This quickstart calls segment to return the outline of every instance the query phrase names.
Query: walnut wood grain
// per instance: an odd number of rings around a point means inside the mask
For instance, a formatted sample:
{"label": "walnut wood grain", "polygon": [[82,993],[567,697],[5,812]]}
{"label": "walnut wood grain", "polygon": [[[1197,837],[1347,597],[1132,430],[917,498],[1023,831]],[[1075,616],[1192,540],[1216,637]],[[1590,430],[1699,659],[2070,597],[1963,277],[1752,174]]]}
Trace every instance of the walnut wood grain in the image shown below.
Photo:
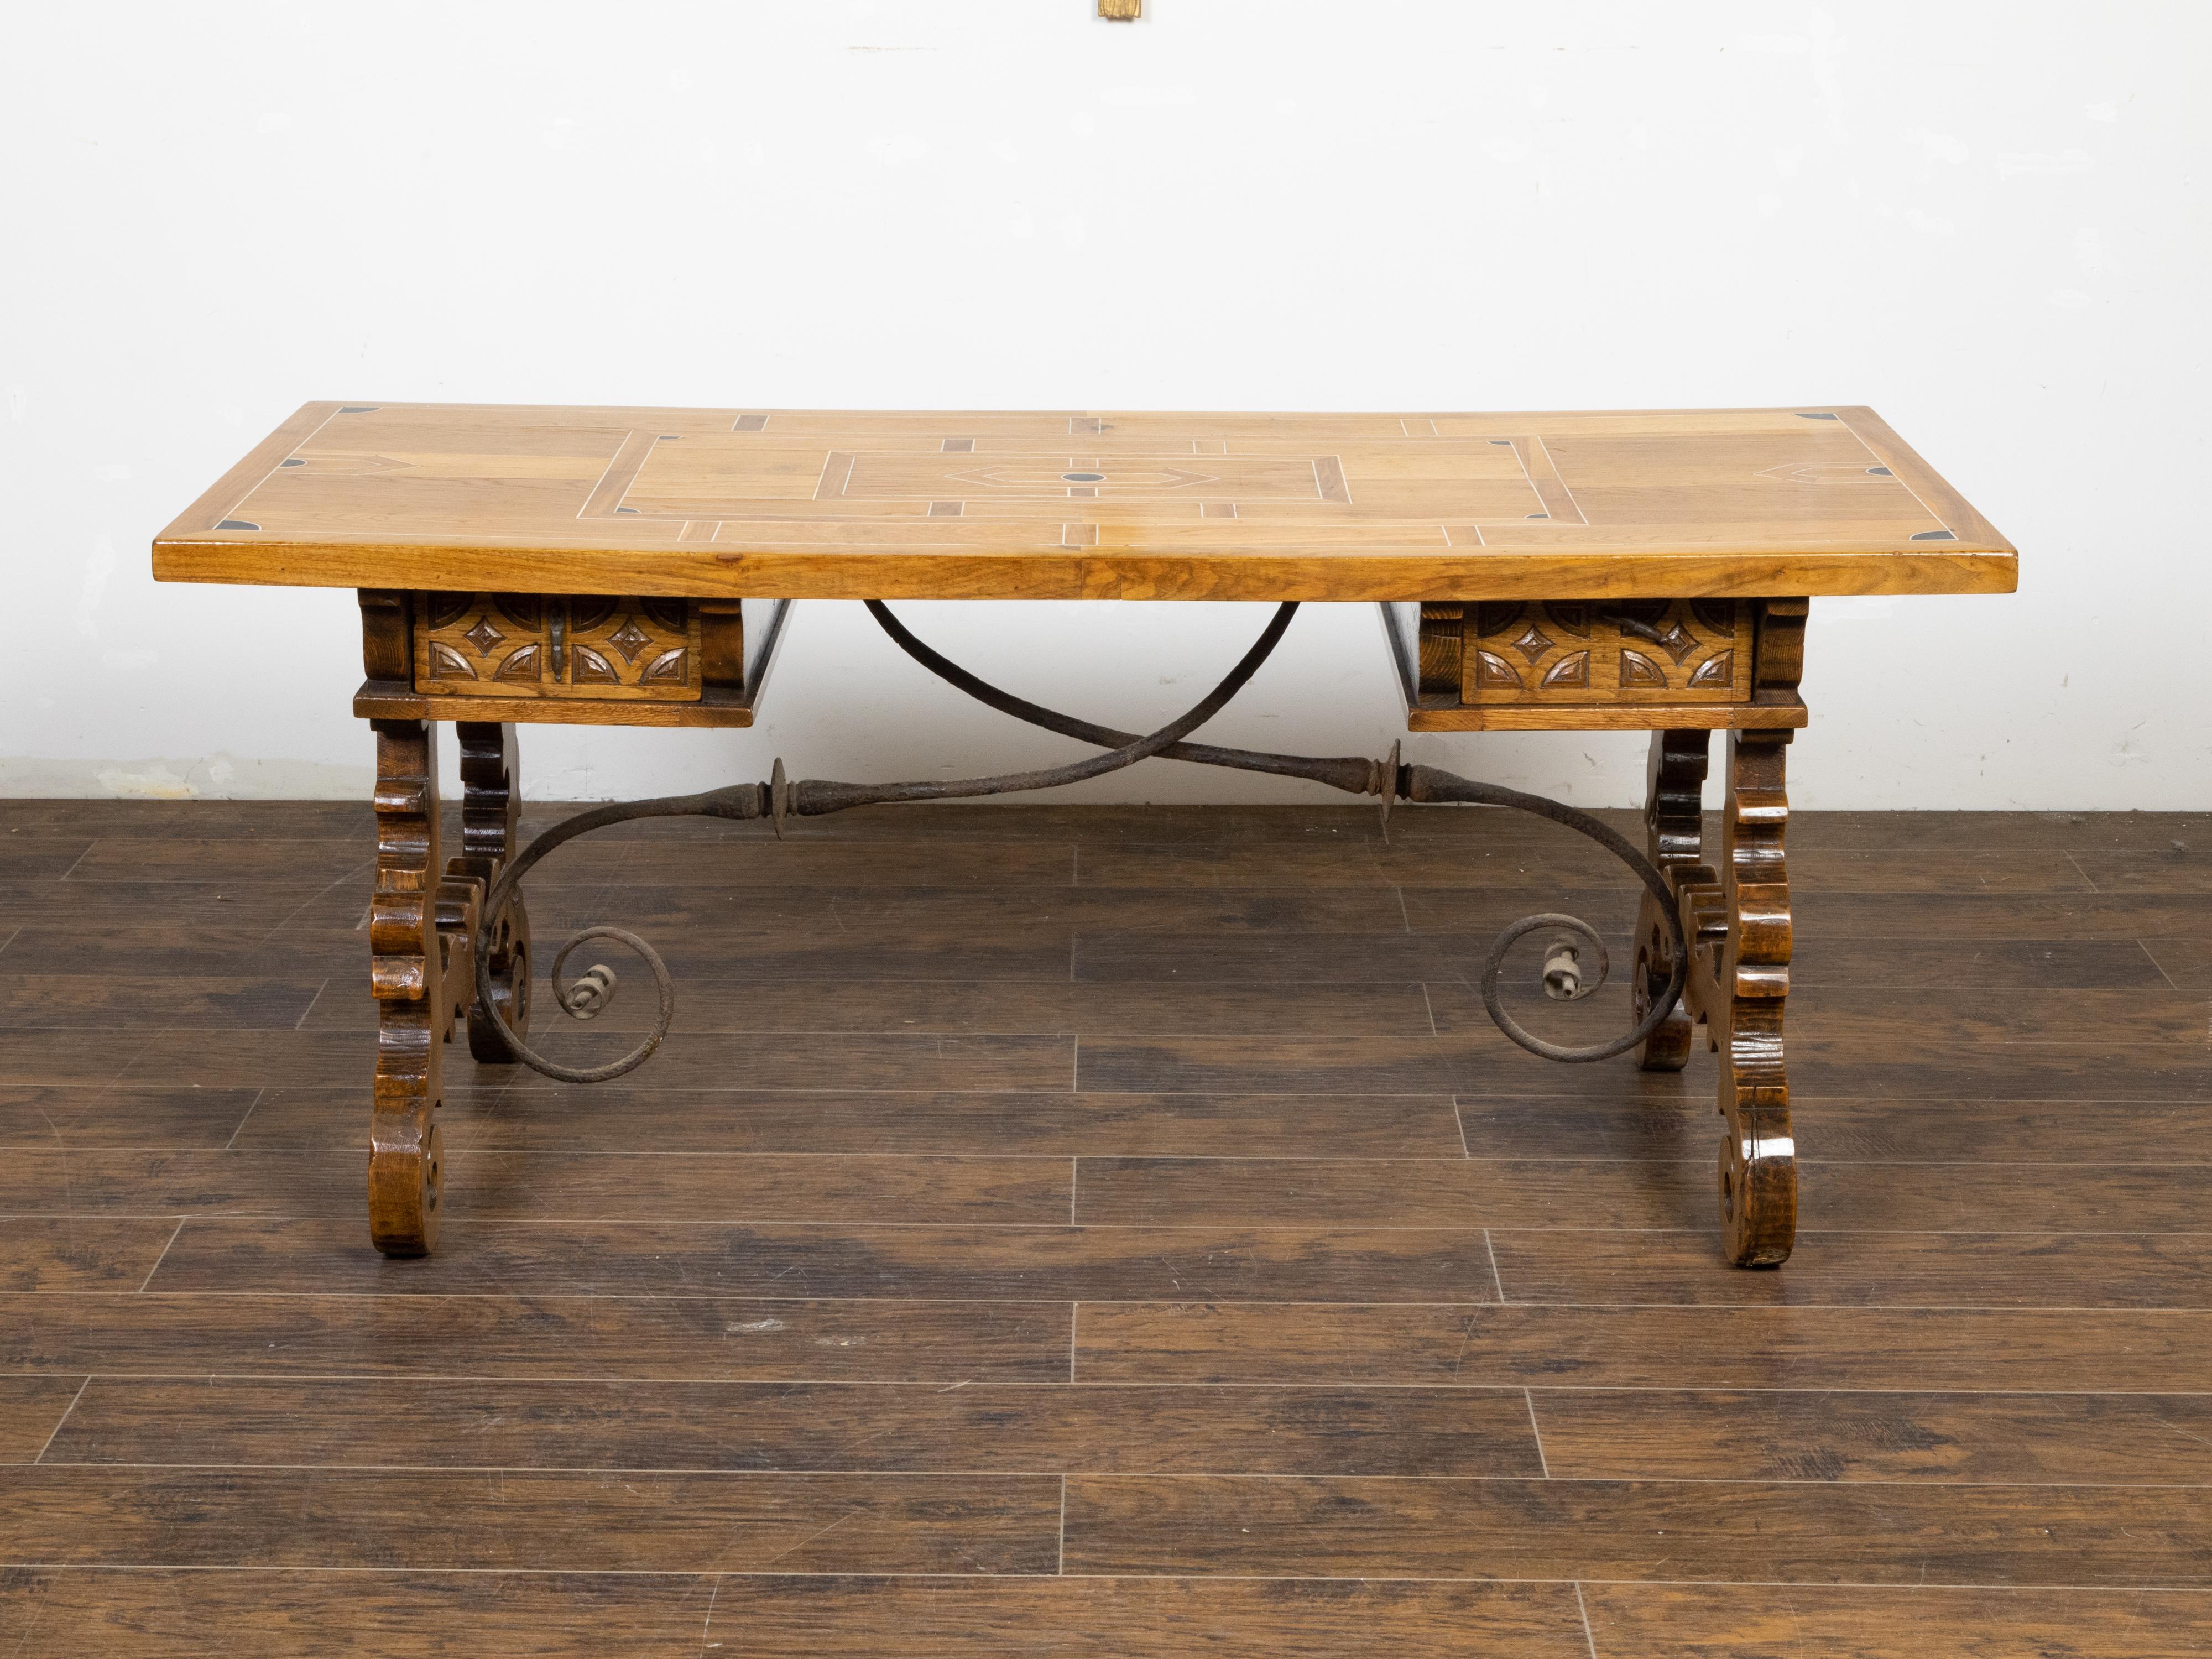
{"label": "walnut wood grain", "polygon": [[[1009,1224],[738,1222],[505,1224],[455,1218],[447,1233],[466,1255],[448,1249],[398,1287],[410,1294],[568,1290],[611,1295],[774,1295],[800,1281],[814,1295],[941,1299],[1150,1299],[1194,1291],[1241,1300],[1417,1302],[1494,1299],[1496,1279],[1480,1229],[1084,1228]],[[154,1247],[170,1245],[151,1286],[161,1290],[374,1290],[392,1283],[356,1240],[324,1221],[190,1218],[181,1231],[165,1222]],[[150,1256],[129,1285],[147,1282]],[[472,1154],[453,1155],[460,1170]]]}
{"label": "walnut wood grain", "polygon": [[2212,1359],[2212,1314],[2196,1310],[2081,1310],[1492,1306],[1462,1307],[1085,1303],[1078,1309],[1074,1375],[1081,1382],[1548,1386],[2194,1392]]}
{"label": "walnut wood grain", "polygon": [[442,1047],[452,1013],[445,948],[437,927],[438,889],[441,880],[435,727],[422,722],[380,722],[376,725],[378,855],[370,912],[371,982],[380,1016],[372,1111],[368,1182],[371,1241],[386,1255],[426,1255],[435,1244],[442,1181],[441,1127]]}
{"label": "walnut wood grain", "polygon": [[0,1463],[29,1462],[40,1455],[78,1397],[86,1380],[65,1376],[0,1376]]}
{"label": "walnut wood grain", "polygon": [[1690,704],[1571,704],[1555,707],[1505,704],[1471,707],[1408,707],[1407,729],[1418,732],[1522,731],[1631,731],[1708,729],[1796,729],[1809,725],[1809,711],[1795,697],[1766,702]]}
{"label": "walnut wood grain", "polygon": [[[915,1223],[1041,1224],[1066,1222],[1073,1175],[1069,1161],[1061,1158],[823,1157],[782,1154],[662,1158],[645,1151],[629,1157],[473,1150],[444,1155],[441,1172],[451,1194],[467,1194],[472,1213],[489,1219],[599,1214],[624,1220],[861,1221],[890,1212]],[[100,1149],[70,1154],[70,1187],[40,1197],[63,1173],[62,1154],[33,1152],[0,1162],[0,1203],[16,1212],[288,1214],[325,1205],[354,1183],[358,1172],[351,1150],[328,1144],[308,1150],[146,1152]]]}
{"label": "walnut wood grain", "polygon": [[401,590],[362,588],[357,596],[362,618],[364,673],[371,683],[403,688],[411,678],[414,652],[410,596]]}
{"label": "walnut wood grain", "polygon": [[1532,1402],[1551,1476],[1569,1479],[1665,1479],[2212,1486],[2212,1401],[2198,1394],[2130,1396],[1858,1391],[1592,1391],[1536,1389]]}
{"label": "walnut wood grain", "polygon": [[1820,1653],[1826,1659],[1926,1659],[1927,1656],[2095,1655],[2098,1659],[2172,1659],[2212,1651],[2212,1595],[2198,1589],[2112,1591],[2077,1586],[2058,1589],[1729,1585],[1629,1585],[1591,1583],[1580,1587],[1598,1659],[1706,1659],[1711,1655]]}
{"label": "walnut wood grain", "polygon": [[417,692],[441,697],[696,702],[702,691],[701,619],[689,601],[576,594],[416,592],[411,596],[414,611],[412,681]]}
{"label": "walnut wood grain", "polygon": [[0,1294],[0,1368],[19,1372],[371,1376],[421,1380],[450,1374],[492,1377],[935,1382],[1061,1382],[1069,1379],[1072,1308],[1068,1303],[963,1303],[696,1297],[621,1298],[528,1296],[416,1297],[146,1293],[127,1295]]}
{"label": "walnut wood grain", "polygon": [[[479,899],[489,891],[507,862],[519,851],[520,763],[514,724],[461,721],[455,729],[461,752],[463,852],[448,863],[447,872],[472,883]],[[532,960],[528,913],[525,897],[519,891],[497,921],[489,957],[493,1002],[508,1030],[526,1039],[529,1030]],[[478,1062],[512,1063],[512,1051],[471,984],[467,990],[467,1029],[470,1053]]]}
{"label": "walnut wood grain", "polygon": [[[620,1151],[643,1141],[665,1152],[921,1154],[1133,1155],[1458,1156],[1462,1142],[1450,1096],[1077,1095],[1069,1091],[896,1091],[860,1089],[684,1091],[616,1085],[535,1091],[507,1099],[476,1127],[474,1146],[508,1150]],[[327,1112],[320,1090],[272,1091],[246,1120],[224,1121],[217,1146],[236,1133],[238,1146],[325,1146]],[[102,1121],[98,1139],[132,1134],[125,1121]],[[819,986],[796,988],[818,1000]]]}
{"label": "walnut wood grain", "polygon": [[1736,1581],[1983,1584],[2061,1582],[2094,1586],[2179,1584],[2212,1589],[2212,1489],[2038,1486],[2032,1493],[1962,1485],[1712,1482],[1680,1483],[1291,1478],[1266,1480],[1077,1475],[1068,1479],[1064,1555],[1070,1572],[1272,1573],[1336,1577],[1383,1576],[1540,1579],[1699,1577]]}
{"label": "walnut wood grain", "polygon": [[[969,1572],[927,1577],[358,1571],[340,1574],[268,1569],[191,1571],[27,1568],[0,1574],[0,1629],[20,1639],[19,1659],[81,1654],[88,1644],[114,1659],[220,1650],[243,1659],[293,1659],[304,1651],[412,1656],[469,1651],[695,1659],[703,1651],[872,1659],[890,1653],[933,1659],[1036,1650],[1114,1654],[1122,1659],[1182,1659],[1199,1631],[1212,1659],[1392,1659],[1414,1650],[1437,1659],[1589,1659],[1589,1649],[1575,1587],[1568,1584],[1369,1583],[986,1577]],[[2159,1650],[2112,1648],[2116,1659],[2140,1659]],[[2098,1632],[2119,1631],[2118,1621],[2093,1608]]]}
{"label": "walnut wood grain", "polygon": [[[559,1571],[684,1571],[781,1570],[800,1572],[1053,1572],[1058,1565],[1060,1480],[1045,1476],[496,1471],[463,1478],[423,1471],[0,1468],[0,1548],[9,1559],[130,1565],[153,1560],[200,1566],[414,1567],[494,1570],[528,1564]],[[410,1519],[436,1514],[435,1527]]]}
{"label": "walnut wood grain", "polygon": [[78,1394],[77,1379],[32,1379],[15,1396],[40,1403],[40,1444],[72,1397],[77,1401],[43,1461],[48,1463],[250,1466],[1054,1474],[1072,1470],[1535,1477],[1544,1465],[1522,1390],[1161,1388],[976,1382],[951,1389],[940,1384],[450,1380],[423,1394],[382,1395],[343,1379],[99,1378]]}
{"label": "walnut wood grain", "polygon": [[[1553,599],[1541,603],[1490,602],[1462,606],[1462,675],[1455,701],[1465,705],[1534,705],[1602,702],[1625,706],[1727,704],[1749,702],[1753,679],[1753,606],[1742,600],[1676,599],[1663,600]],[[1424,606],[1422,620],[1424,663],[1431,654],[1427,634],[1436,626]]]}
{"label": "walnut wood grain", "polygon": [[[1888,1164],[1912,1163],[2100,1164],[2112,1152],[2105,1112],[2085,1111],[2078,1097],[2030,1098],[2046,1049],[2022,1049],[2015,1082],[1990,1098],[1842,1098],[1825,1094],[1820,1100],[1821,1151],[1832,1158]],[[1540,1156],[1564,1138],[1595,1158],[1702,1159],[1707,1127],[1705,1112],[1685,1101],[1645,1101],[1624,1109],[1620,1102],[1503,1096],[1459,1099],[1457,1115],[1476,1158]],[[2189,1144],[2212,1132],[2212,1102],[2143,1101],[2129,1109],[2152,1145]]]}
{"label": "walnut wood grain", "polygon": [[231,1143],[265,1091],[259,1089],[206,1089],[188,1083],[125,1086],[61,1086],[22,1083],[0,1085],[0,1148],[36,1145],[69,1148],[104,1145],[215,1150]]}
{"label": "walnut wood grain", "polygon": [[[1710,734],[1704,731],[1661,731],[1652,734],[1647,767],[1646,850],[1652,865],[1668,878],[1679,905],[1685,888],[1717,886],[1718,877],[1703,860],[1702,793],[1709,765]],[[1640,1024],[1665,992],[1674,970],[1672,934],[1652,896],[1646,892],[1640,900],[1632,984],[1633,1015]],[[1642,1070],[1677,1073],[1688,1063],[1696,1024],[1690,1011],[1679,1002],[1664,1024],[1647,1040],[1639,1056]]]}
{"label": "walnut wood grain", "polygon": [[[1720,1160],[1721,1216],[1728,1255],[1737,1266],[1777,1266],[1790,1255],[1796,1217],[1796,1163],[1781,1036],[1792,939],[1784,843],[1788,810],[1783,785],[1788,734],[1732,732],[1729,740],[1729,790],[1723,817],[1723,878],[1717,908],[1727,932],[1708,956],[1714,962],[1713,990],[1707,994],[1702,975],[1693,975],[1693,1009],[1703,1015],[1712,1045],[1720,1052],[1720,1109],[1727,1125]],[[1684,907],[1703,936],[1703,911],[1694,894],[1685,894]]]}
{"label": "walnut wood grain", "polygon": [[[839,980],[842,995],[829,999],[811,978],[706,979],[715,945],[698,917],[678,932],[655,918],[651,927],[656,947],[673,965],[680,951],[686,960],[673,1030],[679,1032],[884,1033],[1002,1034],[1015,1030],[1063,1030],[1088,1036],[1158,1030],[1197,1033],[1237,1027],[1261,1033],[1328,1032],[1425,1037],[1435,1031],[1419,982],[1260,986],[930,978],[875,975]],[[310,1030],[373,1030],[374,1013],[343,999],[319,997],[295,1023]],[[2194,1033],[2180,993],[2163,1006],[2139,1010],[2136,1024],[2166,1032],[2165,1041],[2187,1042]],[[632,1031],[649,1028],[655,1010],[619,999],[592,1022],[599,1030]],[[267,988],[272,1009],[287,1008],[302,982],[282,981]],[[624,894],[623,915],[633,923],[643,920],[628,903],[631,890]],[[541,890],[541,902],[566,897],[552,890]],[[610,1098],[608,1085],[594,1085],[594,1098]],[[836,895],[823,893],[826,908],[835,907]]]}
{"label": "walnut wood grain", "polygon": [[376,1570],[335,1574],[289,1568],[175,1569],[41,1565],[0,1570],[0,1628],[15,1644],[15,1659],[76,1659],[89,1650],[109,1659],[169,1659],[177,1654],[219,1652],[241,1659],[296,1659],[301,1653],[364,1654],[410,1659],[456,1650],[526,1652],[548,1659],[618,1652],[639,1659],[698,1659],[707,1614],[725,1581],[709,1575],[544,1574],[524,1571],[444,1573]]}
{"label": "walnut wood grain", "polygon": [[1778,592],[2004,592],[2016,582],[2014,550],[1869,410],[1840,408],[1529,415],[1232,415],[688,410],[364,404],[308,406],[155,540],[160,579],[429,590],[726,597],[1460,600],[1601,592],[1610,598],[1750,598]]}
{"label": "walnut wood grain", "polygon": [[[1067,1159],[696,1153],[672,1159],[648,1152],[510,1152],[472,1146],[448,1155],[448,1182],[483,1218],[770,1223],[865,1222],[894,1205],[916,1224],[1051,1224],[1066,1220],[1071,1185],[1080,1226],[1372,1228],[1540,1225],[1570,1213],[1589,1225],[1674,1230],[1695,1225],[1709,1209],[1710,1182],[1689,1160],[1627,1166],[1611,1159],[1343,1159],[1306,1169],[1293,1158],[1126,1158]],[[1881,1231],[2099,1232],[2120,1223],[2136,1234],[2188,1232],[2212,1199],[2212,1165],[2081,1167],[2055,1182],[2026,1162],[1981,1170],[1965,1191],[1955,1164],[1809,1163],[1802,1173],[1809,1191]],[[352,1152],[331,1145],[305,1149],[155,1152],[101,1148],[69,1153],[27,1150],[0,1164],[0,1200],[17,1214],[289,1216],[325,1204],[356,1184]],[[508,1095],[498,1109],[520,1115],[531,1102]]]}
{"label": "walnut wood grain", "polygon": [[766,1578],[727,1581],[732,1624],[757,1633],[762,1653],[806,1652],[830,1659],[871,1659],[890,1651],[927,1657],[1026,1652],[1112,1654],[1118,1659],[1184,1659],[1199,1642],[1210,1659],[1329,1659],[1419,1654],[1455,1659],[1588,1659],[1588,1639],[1571,1584],[1237,1582],[1144,1576],[1125,1578],[1064,1577],[1029,1581],[921,1579],[832,1582]]}
{"label": "walnut wood grain", "polygon": [[[1534,1227],[1579,1224],[1625,1229],[1691,1227],[1710,1209],[1711,1173],[1686,1158],[1643,1164],[1563,1157],[1555,1140],[1549,1158],[1341,1161],[1302,1169],[1296,1159],[1082,1158],[1076,1174],[1078,1221],[1088,1226],[1371,1226],[1394,1217],[1400,1225]],[[2176,1164],[2114,1165],[2074,1170],[2057,1182],[2027,1164],[1978,1169],[1963,1187],[1957,1166],[1930,1163],[1816,1163],[1804,1166],[1805,1184],[1832,1212],[1852,1214],[1857,1226],[1898,1231],[2106,1231],[2119,1226],[2145,1233],[2188,1231],[2201,1206],[2212,1201],[2212,1166]]]}
{"label": "walnut wood grain", "polygon": [[352,712],[358,717],[372,720],[524,722],[556,722],[566,725],[611,725],[665,728],[750,727],[755,721],[752,702],[728,700],[704,693],[699,701],[689,702],[639,701],[445,696],[411,692],[402,683],[387,689],[379,682],[363,685],[353,699]]}
{"label": "walnut wood grain", "polygon": [[[1978,1208],[1990,1227],[1976,1231],[1806,1231],[1819,1244],[1818,1263],[1799,1257],[1788,1274],[1742,1273],[1717,1257],[1704,1230],[1645,1232],[1633,1254],[1615,1251],[1610,1235],[1590,1230],[1490,1229],[1488,1232],[1504,1297],[1519,1302],[1579,1305],[2177,1308],[2212,1307],[2212,1236],[2154,1229],[2125,1233],[2004,1229],[2003,1200],[2033,1200],[2036,1182],[1998,1174],[1996,1201]],[[1806,1164],[1807,1190],[1822,1201],[1858,1201],[1881,1172],[1863,1169],[1855,1182],[1831,1186],[1820,1164]],[[1943,1182],[1962,1179],[1956,1166],[1902,1175],[1908,1185],[1926,1185],[1917,1200],[1929,1219],[1939,1219]],[[2124,1204],[2133,1182],[2118,1175],[2105,1187],[2110,1200]],[[165,1275],[198,1226],[190,1224],[162,1264]]]}
{"label": "walnut wood grain", "polygon": [[700,669],[702,684],[708,690],[741,695],[746,687],[748,652],[742,603],[727,599],[708,599],[696,601],[692,607],[699,629]]}
{"label": "walnut wood grain", "polygon": [[0,1288],[12,1291],[135,1291],[144,1284],[179,1229],[167,1217],[99,1218],[74,1216],[66,1226],[58,1228],[50,1216],[0,1216]]}

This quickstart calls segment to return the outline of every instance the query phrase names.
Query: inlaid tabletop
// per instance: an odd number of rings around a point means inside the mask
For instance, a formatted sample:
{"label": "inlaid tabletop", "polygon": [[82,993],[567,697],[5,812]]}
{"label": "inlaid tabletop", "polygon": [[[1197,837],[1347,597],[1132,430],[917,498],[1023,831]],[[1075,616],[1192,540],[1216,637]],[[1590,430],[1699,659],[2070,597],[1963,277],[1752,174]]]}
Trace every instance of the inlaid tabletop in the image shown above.
{"label": "inlaid tabletop", "polygon": [[315,403],[302,407],[159,536],[154,572],[163,580],[326,586],[769,597],[1397,600],[1492,598],[2007,592],[2017,582],[2013,547],[1869,409],[1837,407],[1633,412],[1272,414],[803,411]]}

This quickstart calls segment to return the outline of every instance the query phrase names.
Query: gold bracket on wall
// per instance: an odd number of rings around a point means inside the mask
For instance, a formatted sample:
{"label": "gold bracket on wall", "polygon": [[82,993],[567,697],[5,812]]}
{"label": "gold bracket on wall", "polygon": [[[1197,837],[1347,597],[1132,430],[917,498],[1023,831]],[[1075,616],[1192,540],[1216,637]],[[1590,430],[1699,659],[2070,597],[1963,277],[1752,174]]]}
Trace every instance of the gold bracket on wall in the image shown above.
{"label": "gold bracket on wall", "polygon": [[1097,16],[1112,21],[1137,21],[1141,15],[1142,0],[1097,0]]}

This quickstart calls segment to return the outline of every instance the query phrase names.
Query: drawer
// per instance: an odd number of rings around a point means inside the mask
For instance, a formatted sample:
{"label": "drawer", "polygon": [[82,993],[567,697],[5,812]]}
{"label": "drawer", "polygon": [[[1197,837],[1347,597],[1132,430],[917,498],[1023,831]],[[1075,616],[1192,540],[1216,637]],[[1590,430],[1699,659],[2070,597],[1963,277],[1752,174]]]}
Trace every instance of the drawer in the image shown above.
{"label": "drawer", "polygon": [[1801,726],[1808,716],[1796,692],[1808,608],[1803,599],[1638,599],[1397,603],[1383,606],[1385,628],[1407,702],[1409,729],[1419,731],[1644,729]]}
{"label": "drawer", "polygon": [[701,615],[699,605],[684,599],[440,592],[413,594],[413,686],[417,692],[443,696],[596,701],[696,702],[703,683]]}
{"label": "drawer", "polygon": [[1425,604],[1418,609],[1419,691],[1467,707],[1741,703],[1752,698],[1753,617],[1752,602],[1731,599],[1637,599],[1615,601],[1510,601]]}

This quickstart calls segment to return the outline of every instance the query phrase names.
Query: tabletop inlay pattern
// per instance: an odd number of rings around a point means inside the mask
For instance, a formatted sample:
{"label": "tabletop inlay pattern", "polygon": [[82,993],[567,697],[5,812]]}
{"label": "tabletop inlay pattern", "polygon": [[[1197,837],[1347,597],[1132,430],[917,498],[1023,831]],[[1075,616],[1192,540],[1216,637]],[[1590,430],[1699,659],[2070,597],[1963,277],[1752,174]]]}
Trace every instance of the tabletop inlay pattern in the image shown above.
{"label": "tabletop inlay pattern", "polygon": [[[1490,415],[860,412],[309,404],[161,538],[157,568],[166,577],[361,585],[367,548],[418,549],[420,586],[526,585],[520,550],[590,553],[609,565],[609,590],[713,592],[749,574],[754,593],[899,597],[959,588],[963,597],[1244,597],[1239,584],[1316,599],[1549,597],[1570,560],[1604,555],[1622,594],[1994,591],[2013,585],[2011,547],[1869,410],[1856,409]],[[1522,582],[1540,569],[1556,578],[1547,590]]]}

